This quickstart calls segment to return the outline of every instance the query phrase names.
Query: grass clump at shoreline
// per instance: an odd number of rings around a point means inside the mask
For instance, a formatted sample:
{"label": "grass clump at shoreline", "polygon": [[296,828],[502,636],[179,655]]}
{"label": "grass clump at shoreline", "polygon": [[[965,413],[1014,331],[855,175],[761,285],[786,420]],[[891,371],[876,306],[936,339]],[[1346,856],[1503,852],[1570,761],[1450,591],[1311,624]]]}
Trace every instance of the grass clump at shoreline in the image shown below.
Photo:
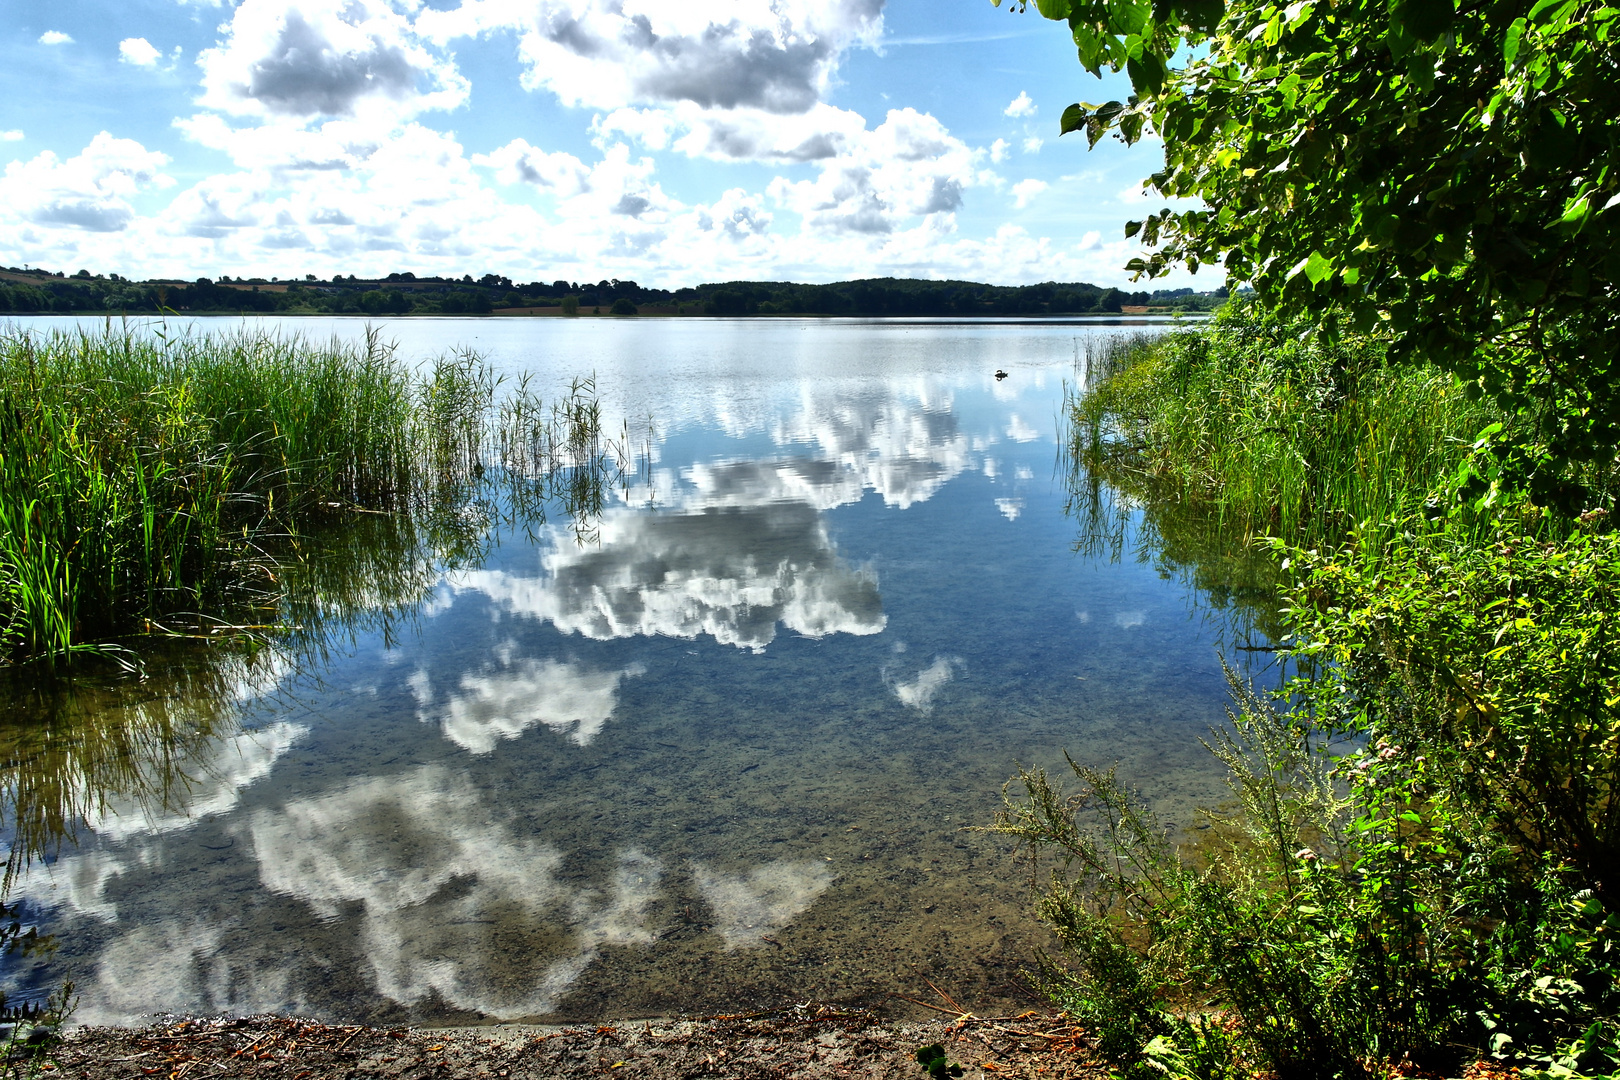
{"label": "grass clump at shoreline", "polygon": [[[373,333],[360,344],[322,343],[249,331],[223,335],[151,336],[109,326],[103,333],[0,331],[0,663],[104,649],[111,639],[173,629],[272,624],[288,578],[321,582],[331,574],[290,570],[332,546],[319,537],[367,512],[419,518],[413,534],[432,545],[467,548],[467,505],[487,502],[486,465],[522,485],[531,511],[539,512],[560,455],[569,455],[566,483],[580,486],[576,457],[588,460],[598,487],[621,447],[604,450],[599,428],[580,433],[578,418],[591,387],[581,384],[548,415],[526,386],[496,407],[497,381],[474,354],[451,355],[416,373]],[[502,467],[519,446],[522,458]]]}
{"label": "grass clump at shoreline", "polygon": [[1384,523],[1399,520],[1419,509],[1435,487],[1455,473],[1480,429],[1503,418],[1490,402],[1470,399],[1452,376],[1422,364],[1387,362],[1380,343],[1360,337],[1333,343],[1244,304],[1230,304],[1205,328],[1152,339],[1125,339],[1091,359],[1088,390],[1073,401],[1072,449],[1077,461],[1149,501],[1156,491],[1202,505],[1237,539],[1276,535],[1308,547],[1343,542],[1360,523],[1371,523],[1361,538],[1378,543]]}
{"label": "grass clump at shoreline", "polygon": [[110,329],[105,332],[7,333],[0,337],[0,640],[8,657],[59,656],[174,614],[242,610],[274,582],[269,551],[314,515],[342,507],[388,508],[409,485],[419,409],[407,371],[374,336],[362,346],[312,346],[300,340],[245,332],[223,336],[163,338]]}

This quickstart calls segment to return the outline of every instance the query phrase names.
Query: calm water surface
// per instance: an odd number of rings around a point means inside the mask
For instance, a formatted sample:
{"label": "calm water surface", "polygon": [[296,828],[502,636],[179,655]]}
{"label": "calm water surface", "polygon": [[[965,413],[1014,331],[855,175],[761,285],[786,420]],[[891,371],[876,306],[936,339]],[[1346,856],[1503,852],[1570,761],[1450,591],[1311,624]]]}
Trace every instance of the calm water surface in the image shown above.
{"label": "calm water surface", "polygon": [[[1044,937],[1027,912],[1027,883],[1003,842],[963,829],[987,822],[1017,764],[1119,763],[1173,823],[1220,798],[1218,779],[1198,741],[1225,701],[1216,641],[1232,627],[1203,597],[1146,561],[1079,556],[1058,447],[1062,392],[1089,337],[1125,331],[1109,327],[833,322],[411,320],[382,324],[409,357],[467,344],[549,394],[592,372],[611,425],[652,426],[649,467],[616,494],[586,540],[562,522],[488,529],[488,557],[428,579],[426,600],[387,625],[363,621],[295,664],[274,653],[154,666],[146,679],[83,688],[69,700],[16,692],[6,704],[12,730],[42,711],[74,718],[68,765],[23,738],[8,748],[6,827],[72,833],[13,886],[59,949],[12,972],[23,989],[75,979],[82,1021],[131,1023],[154,1011],[286,1011],[344,1021],[560,1020],[746,1010],[808,999],[878,1003],[892,993],[931,998],[928,979],[978,1010],[1027,1001],[1018,972]],[[360,322],[298,319],[294,331],[359,337]]]}

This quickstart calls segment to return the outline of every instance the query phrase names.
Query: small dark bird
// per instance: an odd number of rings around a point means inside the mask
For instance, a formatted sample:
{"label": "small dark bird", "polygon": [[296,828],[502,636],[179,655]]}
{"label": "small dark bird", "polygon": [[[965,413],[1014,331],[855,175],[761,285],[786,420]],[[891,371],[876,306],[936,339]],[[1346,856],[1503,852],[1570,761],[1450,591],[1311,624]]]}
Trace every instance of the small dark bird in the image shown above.
{"label": "small dark bird", "polygon": [[1006,379],[1008,377],[1008,373],[1003,370],[997,369],[994,376],[998,381]]}

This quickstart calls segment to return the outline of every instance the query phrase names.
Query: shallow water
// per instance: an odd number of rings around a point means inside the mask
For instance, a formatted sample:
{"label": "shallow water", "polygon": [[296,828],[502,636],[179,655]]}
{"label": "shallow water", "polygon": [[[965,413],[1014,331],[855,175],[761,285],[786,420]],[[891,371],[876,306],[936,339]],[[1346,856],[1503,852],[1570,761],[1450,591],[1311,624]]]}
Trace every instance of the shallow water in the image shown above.
{"label": "shallow water", "polygon": [[[1058,444],[1063,387],[1096,327],[804,321],[407,320],[384,325],[409,357],[470,343],[513,378],[527,371],[545,394],[593,372],[605,411],[648,436],[649,467],[616,494],[585,543],[565,522],[491,529],[487,559],[443,574],[405,618],[361,625],[293,664],[277,653],[154,662],[145,681],[83,688],[68,700],[15,690],[7,701],[7,833],[18,850],[79,821],[75,838],[22,874],[13,889],[60,946],[13,971],[13,985],[36,990],[73,977],[84,1022],[134,1022],[151,1011],[282,1011],[364,1022],[566,1019],[744,1011],[805,999],[878,1002],[892,993],[934,999],[929,982],[981,1012],[1027,1001],[1019,972],[1044,937],[1027,910],[1027,881],[1001,841],[963,829],[988,822],[1017,764],[1118,763],[1173,824],[1221,797],[1218,775],[1198,740],[1226,700],[1217,649],[1233,620],[1153,561],[1077,555]],[[359,336],[353,320],[297,320],[297,332]],[[46,747],[26,731],[45,712],[72,738]]]}

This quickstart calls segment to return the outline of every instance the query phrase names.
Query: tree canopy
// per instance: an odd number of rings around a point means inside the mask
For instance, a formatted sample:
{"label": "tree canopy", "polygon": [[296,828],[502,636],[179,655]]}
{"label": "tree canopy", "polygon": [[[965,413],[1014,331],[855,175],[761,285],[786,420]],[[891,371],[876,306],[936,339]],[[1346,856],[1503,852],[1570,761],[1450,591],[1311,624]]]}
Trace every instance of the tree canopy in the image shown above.
{"label": "tree canopy", "polygon": [[1154,250],[1128,267],[1152,278],[1178,266],[1220,265],[1286,316],[1315,315],[1329,328],[1388,332],[1395,356],[1419,352],[1521,416],[1518,432],[1493,434],[1500,479],[1527,483],[1538,500],[1572,506],[1583,496],[1565,466],[1611,460],[1620,435],[1620,57],[1615,42],[1620,6],[1587,0],[1036,0],[1042,16],[1067,23],[1087,71],[1126,71],[1134,91],[1127,101],[1071,105],[1062,116],[1063,132],[1083,130],[1092,145],[1111,132],[1131,144],[1150,131],[1163,138],[1166,165],[1147,182],[1164,197],[1201,200],[1193,209],[1165,209],[1126,228]]}

